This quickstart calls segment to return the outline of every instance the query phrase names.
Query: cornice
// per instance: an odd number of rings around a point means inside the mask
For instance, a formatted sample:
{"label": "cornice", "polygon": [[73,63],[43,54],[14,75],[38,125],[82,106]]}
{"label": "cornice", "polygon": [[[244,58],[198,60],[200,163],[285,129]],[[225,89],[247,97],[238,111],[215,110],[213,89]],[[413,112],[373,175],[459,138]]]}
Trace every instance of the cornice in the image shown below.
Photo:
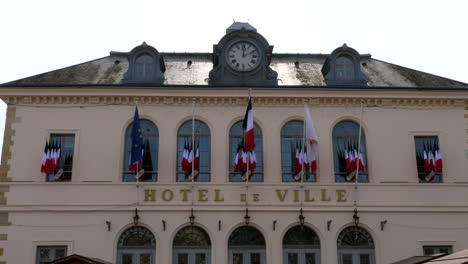
{"label": "cornice", "polygon": [[[0,97],[7,105],[28,105],[32,106],[39,105],[71,106],[108,105],[133,105],[136,99],[140,105],[173,105],[181,106],[192,105],[193,99],[198,105],[211,106],[232,106],[245,105],[247,102],[247,97],[230,96],[140,96],[137,97],[133,96],[23,96],[5,95]],[[315,97],[293,96],[289,97],[267,96],[252,97],[253,103],[258,106],[296,106],[306,104],[325,107],[330,106],[357,106],[362,103],[369,107],[375,106],[386,107],[398,107],[402,106],[409,107],[454,108],[463,107],[468,104],[468,99],[460,98],[426,97],[351,97],[339,96]]]}

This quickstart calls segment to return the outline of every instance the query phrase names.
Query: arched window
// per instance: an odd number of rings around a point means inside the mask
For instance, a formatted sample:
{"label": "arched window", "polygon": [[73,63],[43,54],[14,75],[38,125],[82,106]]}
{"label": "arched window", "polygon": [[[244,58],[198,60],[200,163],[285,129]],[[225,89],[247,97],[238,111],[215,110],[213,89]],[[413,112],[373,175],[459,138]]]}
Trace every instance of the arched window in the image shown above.
{"label": "arched window", "polygon": [[368,182],[368,175],[365,137],[364,130],[361,129],[361,138],[359,150],[359,155],[358,152],[359,124],[349,120],[339,122],[334,128],[332,135],[333,139],[335,182],[355,182],[356,179],[357,163],[356,163],[359,159],[359,165],[358,182]]}
{"label": "arched window", "polygon": [[355,77],[354,68],[354,64],[351,58],[347,56],[343,55],[345,56],[339,56],[336,60],[336,79],[339,80],[353,80]]}
{"label": "arched window", "polygon": [[[300,181],[301,168],[298,167],[295,161],[299,159],[299,156],[302,149],[303,139],[303,121],[298,120],[290,121],[283,126],[281,130],[281,135],[282,177],[282,182],[289,182]],[[303,181],[312,182],[316,181],[316,173],[307,173],[306,171]]]}
{"label": "arched window", "polygon": [[134,264],[155,264],[156,244],[155,238],[151,231],[143,227],[139,226],[135,226],[130,228],[123,232],[118,241],[117,250],[117,264],[125,264],[129,263]]}
{"label": "arched window", "polygon": [[311,263],[320,264],[320,241],[318,237],[315,232],[311,229],[305,226],[294,226],[287,231],[283,239],[283,263],[307,264]]}
{"label": "arched window", "polygon": [[337,242],[338,256],[338,264],[359,264],[363,263],[370,264],[375,264],[375,252],[373,239],[371,235],[367,231],[362,228],[354,226],[346,228],[339,234]]}
{"label": "arched window", "polygon": [[136,60],[135,63],[135,75],[136,79],[144,81],[147,81],[152,80],[154,69],[154,63],[155,59],[151,56],[150,55],[145,53],[146,54],[139,55]]}
{"label": "arched window", "polygon": [[255,228],[251,226],[243,226],[238,228],[232,232],[229,238],[228,245],[229,264],[266,264],[265,247],[265,240],[263,236],[260,231]]}
{"label": "arched window", "polygon": [[211,242],[209,237],[207,233],[202,229],[198,227],[194,226],[188,226],[180,230],[176,235],[173,242],[173,264],[209,264],[211,255]]}
{"label": "arched window", "polygon": [[[140,181],[157,181],[158,157],[158,129],[154,123],[148,120],[140,119],[140,124],[142,131],[144,146],[143,163],[143,167],[145,174]],[[128,127],[126,131],[125,138],[125,151],[123,171],[123,181],[129,182],[136,181],[136,177],[135,173],[129,171],[129,167],[130,163],[132,148],[131,143],[132,145],[131,135],[133,122]]]}
{"label": "arched window", "polygon": [[[229,134],[229,145],[230,149],[229,164],[229,172],[230,170],[229,178],[231,182],[242,182],[242,171],[238,170],[234,171],[234,165],[239,146],[242,145],[242,141],[245,132],[242,126],[243,121],[242,120],[235,123],[231,128]],[[259,126],[254,122],[254,128],[256,148],[255,149],[256,162],[256,166],[249,181],[254,182],[263,182],[263,159],[262,146],[263,148],[262,139],[262,132]]]}
{"label": "arched window", "polygon": [[[199,120],[195,120],[194,124],[194,140],[195,144],[194,159],[196,158],[197,153],[196,149],[198,148],[199,168],[193,167],[198,172],[195,172],[195,180],[199,182],[210,182],[210,131],[208,126],[203,122]],[[177,148],[177,182],[186,182],[191,181],[191,165],[189,171],[183,170],[182,163],[184,156],[184,149],[188,149],[192,148],[192,119],[182,124],[178,131]]]}

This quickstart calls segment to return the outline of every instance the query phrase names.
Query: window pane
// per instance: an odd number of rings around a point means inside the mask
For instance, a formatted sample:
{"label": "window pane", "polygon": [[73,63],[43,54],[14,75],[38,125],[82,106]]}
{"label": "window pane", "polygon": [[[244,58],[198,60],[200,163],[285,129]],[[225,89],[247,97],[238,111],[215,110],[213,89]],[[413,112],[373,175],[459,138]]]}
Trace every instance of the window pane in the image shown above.
{"label": "window pane", "polygon": [[[283,182],[292,182],[299,181],[296,179],[300,179],[300,171],[298,167],[296,167],[296,160],[297,152],[302,149],[303,141],[303,121],[295,120],[291,121],[284,125],[281,131],[281,147],[282,169],[282,178]],[[311,182],[316,181],[316,177],[315,173],[309,173],[311,172],[305,174],[304,181]]]}
{"label": "window pane", "polygon": [[[234,171],[234,166],[235,160],[238,150],[239,145],[242,145],[242,140],[244,136],[244,130],[242,127],[242,120],[237,122],[231,127],[229,135],[229,155],[229,164],[230,178],[229,176],[231,182],[242,182],[242,171]],[[254,128],[256,148],[255,149],[256,163],[256,167],[249,181],[254,182],[263,182],[263,155],[262,151],[263,147],[262,136],[262,132],[259,126],[254,122]]]}
{"label": "window pane", "polygon": [[36,263],[48,263],[54,260],[62,258],[66,256],[67,247],[65,246],[38,246],[37,248],[36,259]]}
{"label": "window pane", "polygon": [[343,56],[341,56],[336,59],[336,66],[335,64],[336,70],[336,79],[339,80],[352,80],[355,78],[354,73],[354,65],[352,61],[349,57]]}
{"label": "window pane", "polygon": [[153,57],[146,54],[140,56],[136,59],[135,68],[135,76],[137,80],[149,81],[153,79],[152,78],[154,70],[154,61]]}
{"label": "window pane", "polygon": [[[158,155],[158,146],[159,140],[158,129],[154,123],[148,120],[140,119],[140,124],[142,131],[143,141],[145,144],[143,158],[143,168],[145,172],[145,175],[141,181],[157,181]],[[131,159],[131,139],[132,123],[128,127],[126,131],[125,148],[125,153],[123,169],[124,173],[123,177],[123,181],[133,182],[137,180],[135,174],[129,171],[129,167]]]}
{"label": "window pane", "polygon": [[317,263],[315,261],[315,254],[313,253],[307,253],[305,254],[306,264],[313,264]]}
{"label": "window pane", "polygon": [[42,261],[42,259],[46,259],[46,260],[50,259],[50,249],[48,248],[40,248],[39,251],[39,257]]}
{"label": "window pane", "polygon": [[311,229],[305,226],[294,226],[288,230],[284,236],[283,241],[283,245],[286,246],[302,246],[306,245],[315,248],[319,248],[320,246],[320,241],[318,237],[315,232]]}
{"label": "window pane", "polygon": [[255,228],[251,226],[242,226],[233,231],[230,236],[228,242],[229,246],[249,246],[247,245],[256,246],[265,246],[265,241],[263,235]]}
{"label": "window pane", "polygon": [[178,260],[177,264],[188,264],[188,254],[186,253],[179,253],[178,255],[177,253],[178,259]]}
{"label": "window pane", "polygon": [[360,254],[359,256],[360,260],[360,264],[370,264],[370,255],[366,254]]}
{"label": "window pane", "polygon": [[[352,163],[346,163],[346,157],[347,155],[352,158],[358,156],[359,128],[359,124],[352,121],[346,120],[338,123],[333,130],[333,147],[334,159],[335,181],[338,182],[355,182],[356,165],[353,170]],[[360,166],[358,178],[358,182],[368,182],[368,174],[367,165],[366,148],[365,135],[363,130],[361,130],[361,139],[359,149],[360,154],[359,159],[363,162]],[[355,161],[358,161],[356,157]]]}
{"label": "window pane", "polygon": [[343,254],[342,257],[342,263],[345,264],[353,264],[352,259],[352,254]]}
{"label": "window pane", "polygon": [[250,256],[250,264],[258,264],[262,263],[260,261],[260,253],[251,253]]}
{"label": "window pane", "polygon": [[55,259],[57,259],[62,258],[66,256],[66,249],[61,248],[57,248],[55,251]]}
{"label": "window pane", "polygon": [[150,254],[141,254],[140,257],[140,263],[138,264],[150,264],[151,256]]}
{"label": "window pane", "polygon": [[243,254],[241,253],[234,253],[233,256],[233,264],[243,264]]}
{"label": "window pane", "polygon": [[442,182],[442,164],[443,160],[440,151],[439,144],[437,136],[415,136],[415,147],[417,164],[418,178],[420,183],[435,182]]}
{"label": "window pane", "polygon": [[211,245],[211,242],[209,237],[207,233],[202,229],[198,227],[194,226],[190,226],[186,227],[182,228],[184,229],[179,230],[174,238],[173,245],[176,246],[184,246],[182,247],[192,246],[207,247]]}
{"label": "window pane", "polygon": [[[194,132],[195,140],[194,138],[195,145],[199,150],[199,175],[197,178],[198,182],[210,182],[210,132],[208,127],[203,121],[195,120]],[[178,132],[177,151],[177,182],[188,182],[192,180],[189,177],[189,172],[183,172],[181,164],[185,146],[192,146],[192,120],[186,122],[180,127]]]}
{"label": "window pane", "polygon": [[196,259],[195,264],[207,264],[206,259],[206,254],[202,253],[197,253],[195,257],[196,257]]}
{"label": "window pane", "polygon": [[132,257],[133,259],[133,255],[129,254],[124,254],[123,257],[123,264],[133,264]]}
{"label": "window pane", "polygon": [[74,146],[75,136],[67,134],[51,134],[49,141],[49,152],[51,156],[54,153],[59,157],[57,169],[52,173],[47,174],[47,181],[70,181],[72,176],[73,158],[74,150]]}
{"label": "window pane", "polygon": [[296,253],[288,253],[288,260],[287,264],[298,264],[298,254]]}
{"label": "window pane", "polygon": [[340,232],[337,243],[338,243],[338,249],[351,249],[349,248],[358,249],[374,249],[374,245],[372,235],[364,229],[356,226],[347,227],[347,228]]}

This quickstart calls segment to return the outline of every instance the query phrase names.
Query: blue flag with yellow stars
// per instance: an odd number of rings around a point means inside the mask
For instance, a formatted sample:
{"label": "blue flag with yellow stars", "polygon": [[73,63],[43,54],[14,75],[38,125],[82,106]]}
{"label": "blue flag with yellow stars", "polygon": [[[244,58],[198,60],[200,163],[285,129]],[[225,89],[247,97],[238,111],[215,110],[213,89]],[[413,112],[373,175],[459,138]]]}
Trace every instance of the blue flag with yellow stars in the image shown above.
{"label": "blue flag with yellow stars", "polygon": [[142,161],[144,148],[144,144],[143,139],[138,110],[137,106],[136,105],[134,116],[133,125],[132,123],[131,141],[132,145],[131,160],[129,167],[129,170],[136,173],[138,169],[138,171],[142,170]]}

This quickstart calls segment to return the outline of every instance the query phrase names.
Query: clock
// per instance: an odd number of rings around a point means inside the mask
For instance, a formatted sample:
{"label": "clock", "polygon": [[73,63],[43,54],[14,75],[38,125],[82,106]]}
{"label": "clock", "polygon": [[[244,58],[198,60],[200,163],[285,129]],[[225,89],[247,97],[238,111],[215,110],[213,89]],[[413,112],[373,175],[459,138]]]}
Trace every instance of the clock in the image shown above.
{"label": "clock", "polygon": [[227,64],[233,69],[237,71],[244,72],[250,71],[256,68],[260,63],[260,59],[261,59],[259,50],[256,45],[250,42],[246,41],[237,41],[230,46],[227,51],[226,56]]}

